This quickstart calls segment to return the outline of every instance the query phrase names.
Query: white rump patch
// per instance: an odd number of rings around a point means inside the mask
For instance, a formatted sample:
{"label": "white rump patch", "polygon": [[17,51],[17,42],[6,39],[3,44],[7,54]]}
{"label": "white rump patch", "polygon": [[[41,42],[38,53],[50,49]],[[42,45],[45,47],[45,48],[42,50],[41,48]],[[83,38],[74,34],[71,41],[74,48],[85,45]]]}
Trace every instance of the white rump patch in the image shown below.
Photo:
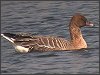
{"label": "white rump patch", "polygon": [[90,26],[94,26],[91,22]]}
{"label": "white rump patch", "polygon": [[22,46],[15,46],[15,48],[18,52],[27,53],[29,50],[29,48],[26,48]]}

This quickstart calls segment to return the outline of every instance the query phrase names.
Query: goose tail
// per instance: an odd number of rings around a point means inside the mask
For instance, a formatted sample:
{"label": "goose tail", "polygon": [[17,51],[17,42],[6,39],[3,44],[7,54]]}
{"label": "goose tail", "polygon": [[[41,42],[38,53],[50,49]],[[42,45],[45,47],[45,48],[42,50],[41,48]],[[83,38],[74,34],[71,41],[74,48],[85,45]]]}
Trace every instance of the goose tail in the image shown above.
{"label": "goose tail", "polygon": [[13,43],[14,43],[14,42],[16,35],[17,34],[7,33],[3,33],[0,35],[9,41]]}

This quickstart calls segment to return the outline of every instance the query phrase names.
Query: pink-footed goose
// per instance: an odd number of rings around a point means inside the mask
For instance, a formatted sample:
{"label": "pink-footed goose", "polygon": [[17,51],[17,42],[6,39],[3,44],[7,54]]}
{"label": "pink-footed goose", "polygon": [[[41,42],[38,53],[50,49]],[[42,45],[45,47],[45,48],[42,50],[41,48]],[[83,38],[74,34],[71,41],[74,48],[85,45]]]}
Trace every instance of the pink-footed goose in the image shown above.
{"label": "pink-footed goose", "polygon": [[93,24],[86,19],[83,15],[79,14],[75,14],[72,18],[69,25],[70,36],[70,40],[67,40],[63,38],[51,36],[37,36],[39,35],[33,36],[35,35],[20,34],[4,33],[1,34],[1,36],[2,36],[6,39],[10,41],[14,47],[15,47],[16,51],[23,53],[25,53],[33,51],[47,51],[62,50],[78,50],[83,48],[87,48],[87,44],[82,35],[80,28],[84,26],[93,26]]}

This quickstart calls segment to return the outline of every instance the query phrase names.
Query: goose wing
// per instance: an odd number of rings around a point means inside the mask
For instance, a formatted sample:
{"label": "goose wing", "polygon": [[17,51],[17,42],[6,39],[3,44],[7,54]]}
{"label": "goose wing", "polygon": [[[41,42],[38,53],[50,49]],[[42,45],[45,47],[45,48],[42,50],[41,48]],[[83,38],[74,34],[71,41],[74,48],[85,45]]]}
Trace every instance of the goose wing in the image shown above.
{"label": "goose wing", "polygon": [[15,38],[17,39],[13,42],[17,45],[20,45],[26,48],[29,48],[30,50],[34,50],[38,51],[36,50],[41,51],[46,51],[51,50],[49,51],[54,50],[65,50],[67,45],[66,41],[67,43],[68,41],[62,38],[53,37],[49,36],[31,36],[27,37],[29,36],[25,37],[25,35],[23,38],[23,36],[19,38]]}
{"label": "goose wing", "polygon": [[47,51],[51,50],[49,51],[56,50],[66,50],[66,47],[67,49],[70,45],[69,41],[65,40],[65,39],[52,36],[38,36],[23,34],[18,34],[4,33],[3,36],[5,38],[11,42],[15,45],[15,48],[17,45],[17,49],[21,50],[19,49],[21,48],[26,50],[27,48],[27,51],[33,51],[31,50],[42,51]]}

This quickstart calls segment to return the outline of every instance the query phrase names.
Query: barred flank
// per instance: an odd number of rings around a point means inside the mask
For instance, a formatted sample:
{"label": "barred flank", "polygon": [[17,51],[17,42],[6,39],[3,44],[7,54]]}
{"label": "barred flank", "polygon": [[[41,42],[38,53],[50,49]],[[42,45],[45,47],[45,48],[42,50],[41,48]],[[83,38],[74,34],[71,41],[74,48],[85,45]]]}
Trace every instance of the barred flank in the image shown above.
{"label": "barred flank", "polygon": [[44,50],[45,49],[50,50],[48,49],[53,50],[51,49],[58,50],[56,49],[60,50],[59,49],[63,50],[66,49],[67,43],[68,41],[65,40],[61,38],[51,37],[37,37],[38,41],[37,43],[38,49],[43,49]]}
{"label": "barred flank", "polygon": [[32,50],[45,51],[51,50],[49,51],[54,50],[66,50],[66,47],[68,50],[69,41],[66,40],[62,38],[47,36],[32,36],[30,37],[19,38],[18,40],[18,38],[13,42],[17,45],[20,45],[24,47],[26,47]]}

